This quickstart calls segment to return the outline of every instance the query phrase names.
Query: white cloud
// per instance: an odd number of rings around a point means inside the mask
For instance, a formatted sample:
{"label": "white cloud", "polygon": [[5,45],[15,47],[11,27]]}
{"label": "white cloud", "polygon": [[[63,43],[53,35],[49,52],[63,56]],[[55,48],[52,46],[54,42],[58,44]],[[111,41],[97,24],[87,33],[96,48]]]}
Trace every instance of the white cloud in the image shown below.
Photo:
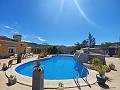
{"label": "white cloud", "polygon": [[36,35],[32,34],[31,37],[34,38],[38,38]]}
{"label": "white cloud", "polygon": [[16,31],[13,33],[18,34],[20,33]]}
{"label": "white cloud", "polygon": [[39,40],[43,42],[47,41],[41,38],[42,37],[37,37],[38,39]]}
{"label": "white cloud", "polygon": [[32,41],[26,40],[21,40],[24,42],[30,42]]}
{"label": "white cloud", "polygon": [[15,29],[7,25],[1,24],[4,28],[11,29]]}
{"label": "white cloud", "polygon": [[27,35],[22,35],[23,38],[27,38],[29,36]]}
{"label": "white cloud", "polygon": [[9,32],[12,34],[19,34],[19,32],[17,31],[12,30],[12,31]]}
{"label": "white cloud", "polygon": [[[20,34],[16,29],[12,27],[7,25],[1,24],[4,28],[8,29],[11,34]],[[17,21],[16,24],[18,23]]]}

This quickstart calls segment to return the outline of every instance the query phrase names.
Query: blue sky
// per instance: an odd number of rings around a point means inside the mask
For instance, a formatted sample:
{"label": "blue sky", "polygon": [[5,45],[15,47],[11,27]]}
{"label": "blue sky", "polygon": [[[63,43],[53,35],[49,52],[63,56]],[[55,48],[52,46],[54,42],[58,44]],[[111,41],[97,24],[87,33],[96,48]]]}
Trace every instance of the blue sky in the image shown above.
{"label": "blue sky", "polygon": [[87,39],[89,32],[96,38],[96,44],[100,44],[103,42],[115,42],[119,41],[120,31],[120,0],[0,0],[0,35],[5,35],[11,38],[15,34],[21,34],[23,39],[21,40],[34,42],[39,44],[43,42],[47,42],[48,44],[57,45],[73,45],[77,42],[81,42],[85,39]]}

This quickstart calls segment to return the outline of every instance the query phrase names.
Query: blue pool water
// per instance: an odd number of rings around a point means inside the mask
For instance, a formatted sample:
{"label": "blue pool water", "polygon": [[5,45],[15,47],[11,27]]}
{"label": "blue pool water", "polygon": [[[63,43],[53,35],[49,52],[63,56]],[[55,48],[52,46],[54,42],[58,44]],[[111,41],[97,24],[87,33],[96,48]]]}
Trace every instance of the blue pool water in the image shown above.
{"label": "blue pool water", "polygon": [[[54,80],[69,79],[73,79],[73,77],[74,76],[76,78],[77,78],[78,72],[74,70],[74,67],[78,64],[74,61],[74,60],[72,56],[54,56],[51,58],[44,59],[38,60],[41,62],[41,66],[40,67],[44,69],[44,77],[45,79]],[[32,73],[34,68],[35,61],[32,61],[27,63],[20,65],[22,66],[19,66],[15,69],[17,73],[18,72],[20,74],[25,75],[31,77],[32,77]],[[83,76],[81,78],[85,77],[86,75],[87,69],[83,71]],[[82,65],[81,64],[80,68],[84,67]],[[74,71],[74,75],[73,75],[73,71]]]}

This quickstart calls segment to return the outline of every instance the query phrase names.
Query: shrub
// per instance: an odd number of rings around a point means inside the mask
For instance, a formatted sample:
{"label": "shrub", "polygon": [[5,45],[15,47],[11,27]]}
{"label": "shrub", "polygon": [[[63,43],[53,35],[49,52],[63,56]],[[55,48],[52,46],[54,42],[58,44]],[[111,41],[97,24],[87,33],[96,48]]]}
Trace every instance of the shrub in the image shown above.
{"label": "shrub", "polygon": [[64,87],[64,84],[61,82],[59,82],[58,85],[60,87]]}
{"label": "shrub", "polygon": [[42,52],[38,54],[40,55],[37,57],[42,58],[47,57],[47,53],[46,52]]}
{"label": "shrub", "polygon": [[5,64],[7,63],[3,63],[2,70],[4,70],[4,71],[8,69],[7,65]]}
{"label": "shrub", "polygon": [[47,57],[47,53],[45,51],[44,53],[44,57]]}
{"label": "shrub", "polygon": [[7,66],[6,63],[3,63],[3,66]]}
{"label": "shrub", "polygon": [[42,64],[38,61],[35,62],[35,67],[37,68]]}
{"label": "shrub", "polygon": [[112,63],[110,64],[109,65],[110,69],[113,70],[115,69],[115,65]]}
{"label": "shrub", "polygon": [[111,71],[110,67],[109,67],[105,65],[104,66],[105,72],[110,72]]}
{"label": "shrub", "polygon": [[17,58],[21,58],[22,57],[22,53],[18,53],[17,56]]}
{"label": "shrub", "polygon": [[103,65],[98,65],[100,66],[96,66],[96,71],[98,71],[100,75],[101,76],[105,75],[105,70]]}
{"label": "shrub", "polygon": [[11,78],[11,79],[15,77],[14,75],[10,75],[9,78]]}
{"label": "shrub", "polygon": [[101,63],[99,58],[93,58],[92,63],[93,65],[98,66],[102,64],[103,63]]}

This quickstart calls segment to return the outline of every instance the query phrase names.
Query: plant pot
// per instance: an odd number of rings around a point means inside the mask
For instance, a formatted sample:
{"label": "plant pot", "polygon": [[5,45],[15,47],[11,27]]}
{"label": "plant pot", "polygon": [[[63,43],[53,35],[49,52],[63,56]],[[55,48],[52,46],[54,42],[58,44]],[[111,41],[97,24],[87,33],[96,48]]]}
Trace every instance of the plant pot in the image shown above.
{"label": "plant pot", "polygon": [[115,68],[115,66],[113,65],[111,65],[109,66],[111,70],[114,70]]}
{"label": "plant pot", "polygon": [[64,90],[64,87],[58,87],[57,90]]}
{"label": "plant pot", "polygon": [[99,84],[104,85],[107,79],[105,75],[102,75],[102,76],[99,74],[96,75],[96,76],[98,83]]}
{"label": "plant pot", "polygon": [[4,69],[4,71],[8,69],[8,67],[7,66],[3,66],[2,69],[3,71]]}
{"label": "plant pot", "polygon": [[44,69],[40,68],[36,68],[33,70],[32,81],[32,90],[44,90]]}
{"label": "plant pot", "polygon": [[8,83],[11,85],[15,84],[17,81],[16,77],[12,78],[8,78]]}
{"label": "plant pot", "polygon": [[17,57],[17,63],[21,63],[21,57]]}

